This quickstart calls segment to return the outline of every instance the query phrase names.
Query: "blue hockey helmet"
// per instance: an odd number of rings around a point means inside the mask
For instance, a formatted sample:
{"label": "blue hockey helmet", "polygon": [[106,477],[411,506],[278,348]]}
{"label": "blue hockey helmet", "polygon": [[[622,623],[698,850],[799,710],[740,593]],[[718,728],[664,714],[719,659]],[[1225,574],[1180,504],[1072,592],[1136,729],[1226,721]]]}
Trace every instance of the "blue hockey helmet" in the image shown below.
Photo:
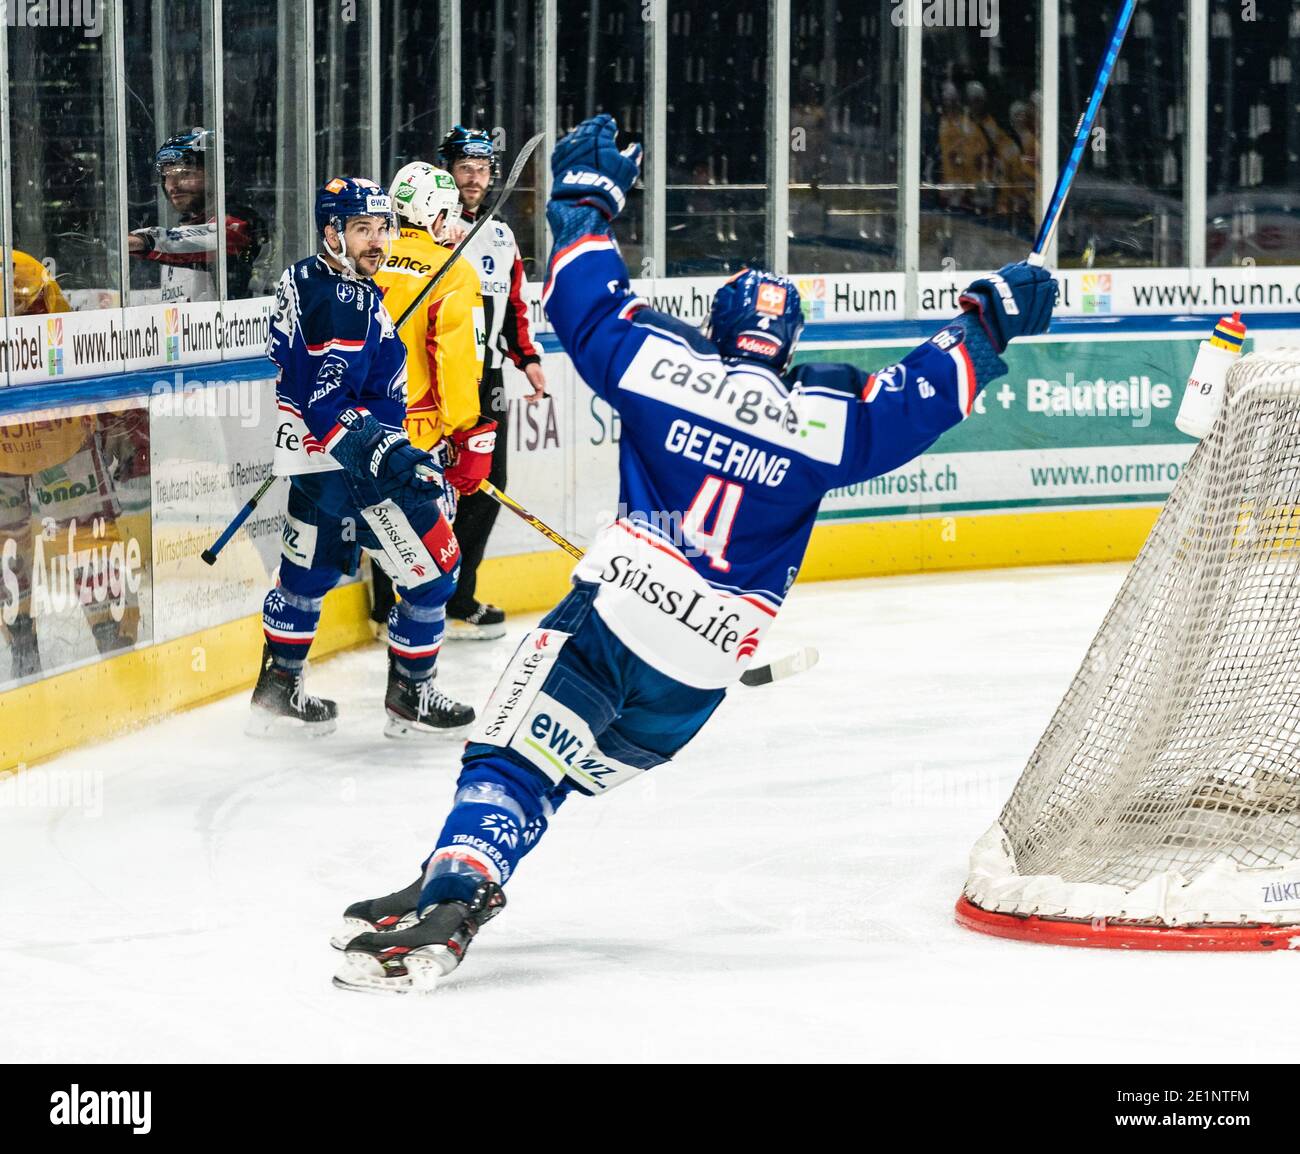
{"label": "blue hockey helmet", "polygon": [[156,175],[159,180],[163,179],[167,170],[175,166],[189,166],[201,168],[206,167],[206,155],[213,146],[213,133],[206,128],[196,127],[188,131],[174,135],[165,140],[156,153],[154,166]]}
{"label": "blue hockey helmet", "polygon": [[706,336],[715,343],[723,359],[753,360],[781,373],[788,369],[804,325],[800,295],[794,283],[786,277],[758,270],[742,269],[719,289],[715,296],[704,330]]}
{"label": "blue hockey helmet", "polygon": [[391,231],[396,229],[396,220],[390,197],[386,189],[366,178],[350,177],[337,177],[330,180],[318,190],[315,205],[315,219],[318,230],[323,237],[326,225],[333,225],[341,233],[348,218],[360,216],[378,216],[386,218]]}
{"label": "blue hockey helmet", "polygon": [[463,125],[455,125],[444,137],[438,148],[438,155],[445,169],[450,170],[456,161],[463,159],[485,159],[491,163],[491,175],[494,179],[500,176],[500,165],[491,136],[487,131],[479,129],[471,129]]}
{"label": "blue hockey helmet", "polygon": [[[348,219],[363,216],[383,217],[387,227],[390,246],[392,237],[397,231],[397,221],[388,192],[378,184],[365,178],[351,177],[336,177],[327,182],[317,193],[315,207],[315,218],[322,245],[326,253],[343,265],[354,274],[360,275],[354,260],[348,256],[342,235]],[[333,250],[325,234],[326,225],[333,225],[339,235],[340,250]]]}

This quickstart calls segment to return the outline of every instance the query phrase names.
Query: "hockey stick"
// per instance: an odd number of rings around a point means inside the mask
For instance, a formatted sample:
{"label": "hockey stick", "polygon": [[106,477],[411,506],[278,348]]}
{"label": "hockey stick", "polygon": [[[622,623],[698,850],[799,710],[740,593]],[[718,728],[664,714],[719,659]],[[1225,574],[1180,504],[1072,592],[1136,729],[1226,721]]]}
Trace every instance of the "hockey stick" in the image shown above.
{"label": "hockey stick", "polygon": [[485,479],[479,483],[479,491],[488,495],[504,507],[512,511],[536,530],[574,558],[579,560],[584,556],[583,551],[563,537],[544,522],[526,509],[508,495]]}
{"label": "hockey stick", "polygon": [[[439,283],[478,231],[500,209],[512,192],[527,161],[543,138],[545,133],[539,133],[528,140],[521,149],[510,171],[506,183],[496,197],[488,211],[482,214],[470,230],[455,247],[448,258],[395,323],[398,331]],[[217,556],[254,510],[260,500],[278,478],[273,476],[262,485],[212,545],[200,555],[209,566],[215,564]],[[543,527],[541,531],[552,534]]]}
{"label": "hockey stick", "polygon": [[1096,78],[1090,98],[1077,126],[1073,146],[1068,160],[1059,177],[1048,209],[1042,223],[1032,251],[1027,259],[1029,264],[1039,266],[1044,264],[1046,250],[1056,229],[1079,168],[1083,155],[1123,42],[1134,14],[1137,0],[1127,0],[1118,18]]}
{"label": "hockey stick", "polygon": [[462,253],[476,234],[502,207],[513,191],[524,168],[533,152],[544,137],[545,133],[538,133],[528,140],[520,150],[508,175],[506,182],[486,212],[481,213],[470,230],[451,251],[450,256],[396,321],[396,329],[400,331],[409,318],[421,305]]}
{"label": "hockey stick", "polygon": [[[819,659],[818,651],[810,646],[764,665],[748,669],[741,675],[740,682],[748,688],[763,685],[803,672],[816,664]],[[511,511],[574,558],[581,559],[584,555],[583,551],[563,537],[505,493],[485,479],[479,483],[479,491],[486,494]]]}
{"label": "hockey stick", "polygon": [[214,565],[218,555],[255,509],[262,498],[280,477],[273,475],[266,479],[235,517],[209,548],[203,551],[200,556],[204,562],[210,566]]}

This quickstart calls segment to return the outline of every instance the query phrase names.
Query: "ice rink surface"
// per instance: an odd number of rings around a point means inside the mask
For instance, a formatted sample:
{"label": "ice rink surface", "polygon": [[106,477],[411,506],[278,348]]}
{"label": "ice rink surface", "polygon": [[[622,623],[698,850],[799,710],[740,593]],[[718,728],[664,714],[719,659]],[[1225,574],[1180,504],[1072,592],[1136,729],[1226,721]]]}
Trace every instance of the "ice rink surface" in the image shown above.
{"label": "ice rink surface", "polygon": [[[442,824],[457,772],[459,743],[401,744],[381,738],[385,655],[378,645],[315,665],[310,688],[340,701],[340,732],[315,742],[267,744],[242,736],[248,701],[242,694],[29,771],[28,798],[38,780],[101,782],[100,804],[0,808],[4,878],[0,936],[0,1061],[78,1061],[777,1061],[1277,1062],[1294,1059],[1300,1004],[1282,994],[1297,980],[1294,954],[1174,955],[1070,949],[1006,942],[963,931],[952,920],[970,846],[996,816],[1123,578],[1124,566],[1087,566],[799,585],[768,641],[769,656],[809,643],[823,655],[816,669],[771,687],[736,690],[678,762],[599,799],[572,798],[508,888],[509,907],[479,935],[464,964],[429,998],[385,998],[338,991],[329,984],[339,958],[327,943],[345,905],[410,883]],[[441,686],[480,706],[527,621],[516,619],[509,639],[444,648]]]}

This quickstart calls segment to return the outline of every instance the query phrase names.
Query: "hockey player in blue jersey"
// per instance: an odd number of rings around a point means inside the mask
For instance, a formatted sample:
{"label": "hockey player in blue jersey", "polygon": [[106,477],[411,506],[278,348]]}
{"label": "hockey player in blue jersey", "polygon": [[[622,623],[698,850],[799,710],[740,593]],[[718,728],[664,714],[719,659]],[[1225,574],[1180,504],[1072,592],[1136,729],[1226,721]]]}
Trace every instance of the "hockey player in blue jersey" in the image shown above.
{"label": "hockey player in blue jersey", "polygon": [[322,251],[292,266],[281,276],[267,354],[278,365],[275,470],[292,480],[283,530],[279,582],[264,599],[265,648],[248,731],[260,736],[286,730],[318,735],[335,729],[336,703],[308,695],[303,688],[303,666],[318,625],[323,599],[341,575],[355,573],[361,548],[366,547],[393,579],[402,599],[390,612],[386,736],[402,737],[462,728],[474,720],[474,711],[434,689],[435,665],[443,634],[445,604],[457,585],[460,550],[440,503],[445,501],[442,463],[411,445],[402,429],[406,410],[406,352],[372,277],[384,261],[397,228],[387,192],[369,180],[338,177],[318,191],[315,213]]}
{"label": "hockey player in blue jersey", "polygon": [[1056,288],[1048,272],[1020,263],[973,282],[961,299],[964,312],[894,366],[870,374],[848,364],[790,364],[803,321],[798,291],[786,278],[745,270],[718,291],[704,333],[650,309],[633,294],[610,226],[639,170],[639,148],[617,149],[614,121],[605,114],[587,121],[555,146],[548,219],[555,237],[543,301],[555,332],[586,384],[621,414],[620,515],[598,534],[574,571],[572,592],[523,640],[468,739],[453,807],[419,878],[404,890],[350,906],[335,944],[346,950],[335,984],[354,989],[423,993],[456,966],[477,930],[504,906],[503,888],[569,794],[600,795],[669,760],[698,732],[748,665],[796,576],[824,493],[898,468],[970,414],[978,392],[1007,368],[999,356],[1011,339],[1048,329]]}

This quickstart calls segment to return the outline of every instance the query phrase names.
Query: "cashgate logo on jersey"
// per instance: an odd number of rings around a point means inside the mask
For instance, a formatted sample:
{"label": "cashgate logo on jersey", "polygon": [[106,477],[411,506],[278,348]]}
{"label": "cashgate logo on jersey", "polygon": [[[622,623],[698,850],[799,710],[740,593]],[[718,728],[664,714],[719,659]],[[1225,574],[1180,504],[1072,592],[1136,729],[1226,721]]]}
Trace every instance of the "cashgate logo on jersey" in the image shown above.
{"label": "cashgate logo on jersey", "polygon": [[46,324],[47,344],[46,342],[48,376],[58,376],[64,374],[64,321],[60,318],[49,318]]}
{"label": "cashgate logo on jersey", "polygon": [[832,396],[801,392],[787,394],[771,373],[742,365],[724,366],[718,358],[698,355],[672,339],[651,335],[646,338],[619,382],[620,391],[635,393],[697,415],[755,438],[782,446],[805,457],[833,465],[841,463],[846,430],[847,396]]}

